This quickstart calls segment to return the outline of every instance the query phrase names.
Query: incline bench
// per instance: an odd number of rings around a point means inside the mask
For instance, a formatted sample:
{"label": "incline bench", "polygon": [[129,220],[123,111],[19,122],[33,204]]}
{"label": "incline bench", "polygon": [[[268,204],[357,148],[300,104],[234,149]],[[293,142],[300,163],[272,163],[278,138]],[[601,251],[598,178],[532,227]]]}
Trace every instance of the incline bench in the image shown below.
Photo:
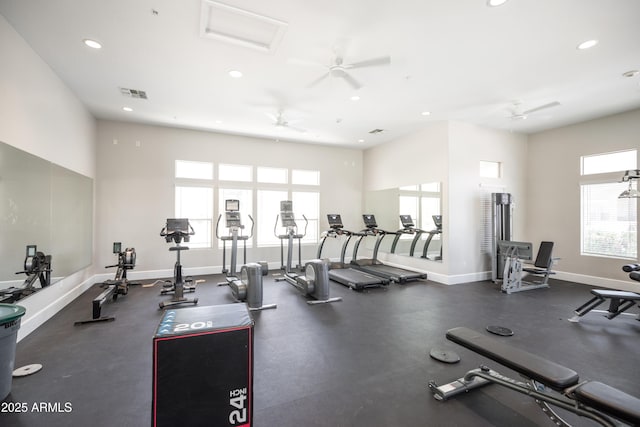
{"label": "incline bench", "polygon": [[[595,312],[604,312],[601,310],[593,310],[609,299],[609,306],[605,313],[605,317],[612,319],[616,317],[635,305],[640,303],[640,294],[633,292],[604,289],[594,289],[590,292],[595,296],[579,307],[574,311],[575,316],[567,320],[574,322],[578,322],[580,318],[592,310]],[[640,313],[636,319],[640,321]]]}
{"label": "incline bench", "polygon": [[[580,381],[577,373],[571,369],[522,350],[510,346],[501,341],[464,327],[447,330],[446,338],[519,373],[527,382],[518,381],[502,375],[484,366],[467,372],[464,377],[445,385],[438,386],[433,381],[429,382],[429,387],[437,400],[444,400],[487,384],[496,383],[534,398],[538,404],[557,426],[571,426],[558,416],[549,405],[563,408],[580,416],[589,418],[604,426],[615,426],[620,425],[615,419],[631,425],[640,425],[640,399],[597,381]],[[549,392],[548,388],[558,393]]]}

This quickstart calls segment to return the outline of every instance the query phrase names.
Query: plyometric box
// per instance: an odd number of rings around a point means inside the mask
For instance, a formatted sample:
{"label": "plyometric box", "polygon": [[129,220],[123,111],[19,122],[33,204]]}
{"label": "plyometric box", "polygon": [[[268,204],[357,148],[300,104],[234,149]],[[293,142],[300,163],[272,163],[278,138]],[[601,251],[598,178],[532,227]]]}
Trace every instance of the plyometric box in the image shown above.
{"label": "plyometric box", "polygon": [[219,426],[250,427],[252,423],[253,383],[253,321],[246,304],[223,305],[174,309],[166,311],[153,339],[153,381],[152,426]]}

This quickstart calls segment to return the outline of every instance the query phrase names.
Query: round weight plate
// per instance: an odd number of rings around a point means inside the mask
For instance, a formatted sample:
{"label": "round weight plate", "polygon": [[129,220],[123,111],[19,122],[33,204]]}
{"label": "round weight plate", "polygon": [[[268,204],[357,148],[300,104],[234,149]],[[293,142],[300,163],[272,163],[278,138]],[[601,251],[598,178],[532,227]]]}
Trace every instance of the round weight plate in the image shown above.
{"label": "round weight plate", "polygon": [[458,354],[450,350],[446,350],[441,348],[435,348],[430,351],[430,357],[434,359],[442,362],[451,364],[459,362],[460,358]]}
{"label": "round weight plate", "polygon": [[491,325],[486,327],[486,330],[491,333],[501,336],[511,336],[514,334],[512,330],[508,328],[500,326],[495,325]]}
{"label": "round weight plate", "polygon": [[26,365],[16,369],[13,372],[13,377],[22,377],[30,375],[35,373],[41,370],[43,366],[40,364],[29,364],[31,365]]}

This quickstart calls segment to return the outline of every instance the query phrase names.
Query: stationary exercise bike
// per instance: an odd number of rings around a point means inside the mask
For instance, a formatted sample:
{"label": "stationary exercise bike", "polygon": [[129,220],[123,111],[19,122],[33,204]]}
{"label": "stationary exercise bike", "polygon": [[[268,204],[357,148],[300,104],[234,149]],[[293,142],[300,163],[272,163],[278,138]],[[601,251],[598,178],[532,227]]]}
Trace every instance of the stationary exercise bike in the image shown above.
{"label": "stationary exercise bike", "polygon": [[[275,279],[277,281],[285,280],[299,290],[304,295],[314,299],[306,302],[311,305],[341,301],[342,297],[330,298],[330,291],[329,272],[330,262],[326,260],[317,259],[307,262],[304,267],[304,274],[299,274],[292,271],[291,267],[293,252],[294,240],[298,239],[298,255],[299,257],[297,269],[301,269],[301,240],[306,234],[306,230],[308,223],[307,218],[303,215],[305,222],[305,228],[303,233],[299,233],[292,207],[292,201],[281,201],[281,211],[276,220],[276,224],[274,227],[274,233],[281,241],[281,258],[284,275]],[[278,219],[281,219],[281,225],[287,231],[283,234],[277,234]],[[283,243],[287,239],[287,258],[285,265],[284,259]]]}
{"label": "stationary exercise bike", "polygon": [[126,248],[123,252],[121,242],[113,242],[113,253],[118,255],[118,264],[105,266],[105,268],[110,268],[117,267],[114,279],[105,281],[99,285],[104,289],[92,302],[92,318],[87,320],[78,321],[73,324],[77,325],[91,323],[112,321],[116,318],[112,316],[101,316],[101,311],[102,305],[110,299],[116,301],[119,295],[127,295],[131,285],[141,285],[137,282],[130,282],[127,277],[127,271],[134,269],[136,262],[136,255],[135,248]]}
{"label": "stationary exercise bike", "polygon": [[51,266],[52,256],[43,254],[43,252],[37,251],[37,245],[27,245],[23,271],[16,272],[15,274],[26,274],[27,276],[21,287],[12,287],[0,290],[0,302],[7,303],[12,303],[32,294],[38,290],[35,286],[36,280],[39,280],[40,288],[44,288],[50,285],[51,277]]}
{"label": "stationary exercise bike", "polygon": [[[219,286],[229,286],[236,301],[247,302],[250,311],[277,308],[276,304],[263,305],[263,276],[267,274],[267,266],[259,263],[246,264],[246,241],[251,238],[253,234],[254,222],[252,216],[248,215],[251,222],[250,235],[241,234],[244,228],[239,210],[239,200],[230,199],[225,201],[225,221],[228,234],[223,236],[219,235],[219,228],[222,215],[219,215],[216,227],[216,237],[223,242],[223,266],[222,273],[226,275],[226,281],[219,284]],[[239,239],[243,242],[243,264],[239,278],[236,273],[238,244]],[[226,241],[231,241],[231,253],[229,269],[226,268]]]}
{"label": "stationary exercise bike", "polygon": [[182,241],[189,242],[190,236],[196,234],[186,218],[168,218],[165,227],[160,231],[160,236],[165,237],[166,243],[174,242],[175,246],[169,248],[170,251],[175,251],[177,255],[177,259],[174,268],[174,277],[172,281],[167,281],[162,290],[160,295],[173,294],[173,299],[159,303],[160,309],[182,304],[197,304],[198,298],[188,299],[183,296],[185,292],[195,292],[195,285],[191,277],[183,278],[182,271],[182,266],[180,261],[181,255],[181,251],[190,249],[186,246],[181,246]]}

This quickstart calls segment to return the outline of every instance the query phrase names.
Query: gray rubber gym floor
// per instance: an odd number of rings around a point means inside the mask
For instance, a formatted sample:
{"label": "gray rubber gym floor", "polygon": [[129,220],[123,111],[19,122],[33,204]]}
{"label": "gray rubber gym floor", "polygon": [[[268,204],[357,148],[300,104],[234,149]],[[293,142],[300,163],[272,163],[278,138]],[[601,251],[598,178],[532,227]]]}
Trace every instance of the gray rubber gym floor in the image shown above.
{"label": "gray rubber gym floor", "polygon": [[[485,364],[511,376],[516,374],[444,339],[446,329],[462,325],[481,331],[489,324],[509,327],[516,333],[507,342],[576,370],[583,379],[595,379],[640,397],[640,372],[637,362],[640,351],[640,322],[625,315],[611,321],[593,312],[576,324],[567,321],[574,309],[588,299],[590,287],[552,280],[551,288],[508,295],[500,293],[496,284],[485,282],[447,286],[425,281],[359,293],[332,282],[332,296],[343,296],[342,302],[312,306],[290,285],[268,278],[264,285],[264,303],[278,303],[278,309],[254,313],[255,327],[254,427],[321,426],[514,426],[554,425],[531,399],[493,384],[446,402],[435,401],[426,385],[430,379],[442,384],[460,377],[465,371]],[[44,370],[31,376],[15,379],[8,401],[32,404],[41,402],[67,404],[68,413],[44,413],[0,414],[1,426],[146,426],[150,424],[152,381],[152,337],[162,315],[157,306],[161,299],[158,285],[150,288],[132,287],[129,294],[103,306],[103,315],[115,315],[116,321],[74,327],[74,321],[91,318],[91,300],[100,292],[95,286],[18,344],[15,367],[41,362]],[[207,276],[196,292],[200,306],[232,303],[229,288],[215,286],[222,276]],[[450,366],[431,359],[428,354],[433,347],[443,347],[456,351],[463,361]],[[566,419],[585,427],[594,423],[569,414]]]}

